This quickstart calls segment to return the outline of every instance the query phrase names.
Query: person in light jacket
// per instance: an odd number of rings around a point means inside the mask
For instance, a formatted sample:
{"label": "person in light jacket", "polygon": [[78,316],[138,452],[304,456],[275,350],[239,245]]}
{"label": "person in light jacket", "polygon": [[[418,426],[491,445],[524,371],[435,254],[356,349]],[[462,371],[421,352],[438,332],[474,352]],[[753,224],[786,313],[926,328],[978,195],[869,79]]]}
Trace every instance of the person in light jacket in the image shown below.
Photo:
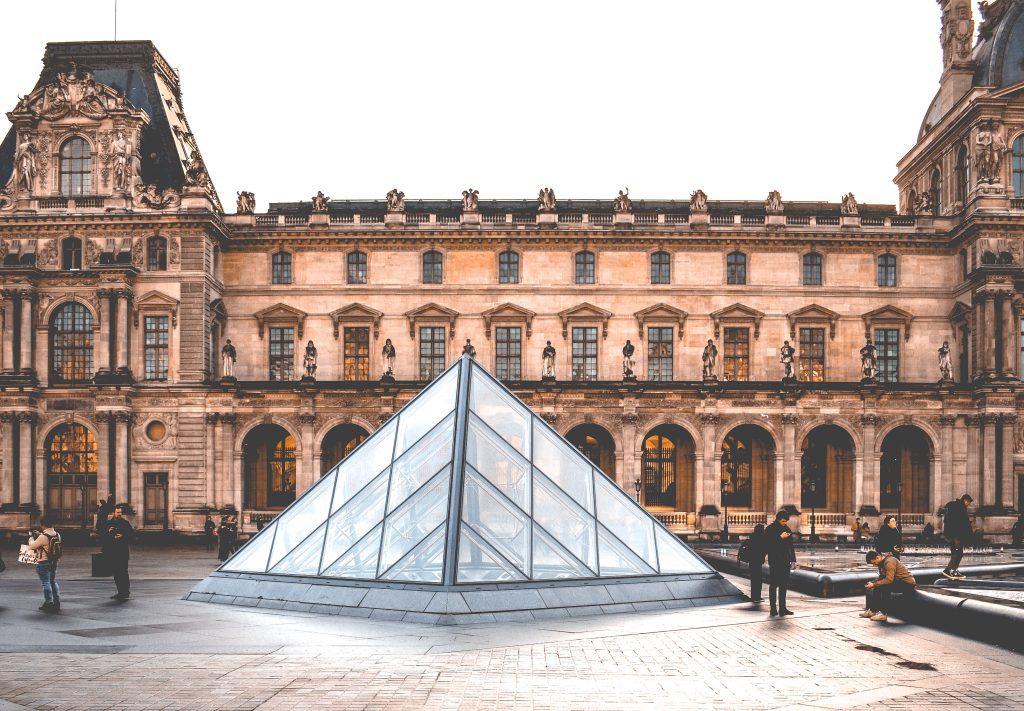
{"label": "person in light jacket", "polygon": [[58,564],[58,560],[52,560],[49,554],[51,541],[55,540],[60,541],[60,534],[53,528],[54,518],[51,513],[44,513],[40,520],[41,530],[33,530],[30,534],[28,541],[29,548],[35,551],[37,556],[36,571],[43,588],[44,602],[38,609],[45,612],[59,612],[61,606],[59,586],[56,577]]}

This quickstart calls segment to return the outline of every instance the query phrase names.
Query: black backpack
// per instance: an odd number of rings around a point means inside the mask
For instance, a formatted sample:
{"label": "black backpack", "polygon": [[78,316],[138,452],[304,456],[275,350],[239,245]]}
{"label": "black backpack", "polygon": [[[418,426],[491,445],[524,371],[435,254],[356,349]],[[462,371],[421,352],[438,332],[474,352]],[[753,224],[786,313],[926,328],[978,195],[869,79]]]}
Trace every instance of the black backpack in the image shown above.
{"label": "black backpack", "polygon": [[61,538],[59,533],[52,537],[45,533],[40,534],[48,537],[48,544],[46,548],[46,554],[49,561],[56,562],[60,560],[63,555],[63,547]]}

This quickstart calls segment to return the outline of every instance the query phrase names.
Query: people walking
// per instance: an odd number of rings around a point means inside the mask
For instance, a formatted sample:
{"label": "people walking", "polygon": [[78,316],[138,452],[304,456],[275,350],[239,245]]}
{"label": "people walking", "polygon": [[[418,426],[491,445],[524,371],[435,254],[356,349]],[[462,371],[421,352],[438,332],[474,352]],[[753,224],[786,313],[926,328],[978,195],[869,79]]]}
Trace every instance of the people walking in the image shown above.
{"label": "people walking", "polygon": [[755,527],[749,539],[745,542],[746,548],[745,560],[750,566],[751,581],[750,594],[751,602],[758,603],[762,602],[763,573],[762,569],[767,553],[765,545],[765,525],[759,523]]}
{"label": "people walking", "polygon": [[888,515],[883,519],[883,523],[875,539],[875,548],[879,553],[890,554],[898,559],[902,550],[902,534],[897,524],[898,524],[896,517],[892,515]]}
{"label": "people walking", "polygon": [[237,536],[237,524],[235,524],[232,516],[224,516],[221,520],[217,533],[218,533],[219,544],[218,557],[221,562],[226,561],[232,554]]}
{"label": "people walking", "polygon": [[43,588],[44,602],[38,609],[45,612],[59,612],[61,607],[60,592],[56,577],[58,564],[63,550],[62,541],[59,533],[53,528],[54,518],[52,514],[44,513],[40,519],[41,530],[33,530],[30,534],[28,541],[29,548],[36,551],[37,560],[36,571]]}
{"label": "people walking", "polygon": [[207,514],[204,524],[204,538],[207,551],[212,551],[216,541],[216,526],[210,514]]}
{"label": "people walking", "polygon": [[973,501],[972,497],[965,493],[958,499],[951,501],[946,505],[943,526],[943,533],[949,544],[951,555],[948,563],[942,574],[949,579],[957,580],[966,578],[959,570],[959,566],[962,560],[965,544],[972,536],[973,532],[967,508]]}
{"label": "people walking", "polygon": [[878,566],[879,578],[866,584],[866,610],[859,615],[873,621],[886,622],[890,610],[891,594],[899,592],[911,595],[916,589],[916,581],[907,568],[896,558],[889,554],[873,550],[866,553],[866,562]]}
{"label": "people walking", "polygon": [[795,568],[796,558],[789,524],[790,514],[783,509],[775,515],[775,521],[765,529],[765,546],[769,568],[769,599],[771,616],[783,616],[795,614],[788,609],[786,601],[790,571]]}
{"label": "people walking", "polygon": [[110,519],[106,522],[104,552],[110,565],[117,591],[110,599],[127,600],[130,596],[129,558],[130,554],[129,545],[134,533],[134,529],[124,516],[123,508],[119,504],[112,510]]}

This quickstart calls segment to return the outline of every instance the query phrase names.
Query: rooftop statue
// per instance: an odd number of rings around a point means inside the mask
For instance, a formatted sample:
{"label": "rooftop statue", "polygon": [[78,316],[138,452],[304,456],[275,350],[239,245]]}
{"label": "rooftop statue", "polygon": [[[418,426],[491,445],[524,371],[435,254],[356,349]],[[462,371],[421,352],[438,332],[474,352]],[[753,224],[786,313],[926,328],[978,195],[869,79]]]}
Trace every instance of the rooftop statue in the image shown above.
{"label": "rooftop statue", "polygon": [[944,60],[944,64],[948,65],[956,61],[964,61],[969,59],[971,55],[974,30],[974,25],[969,2],[965,0],[959,0],[952,9],[948,10],[944,13],[941,36]]}
{"label": "rooftop statue", "polygon": [[393,213],[405,212],[405,194],[396,188],[394,188],[386,194],[387,206],[387,211]]}
{"label": "rooftop statue", "polygon": [[768,195],[765,202],[765,212],[769,215],[778,215],[783,213],[784,209],[782,202],[781,194],[777,190],[773,190]]}
{"label": "rooftop statue", "polygon": [[624,192],[620,190],[617,197],[613,200],[614,212],[618,214],[626,214],[632,212],[633,206],[631,199],[628,196],[630,188],[626,187]]}
{"label": "rooftop statue", "polygon": [[462,192],[462,208],[464,212],[474,212],[478,211],[478,203],[479,191],[473,188],[470,188]]}
{"label": "rooftop statue", "polygon": [[255,197],[253,192],[237,191],[236,212],[241,215],[253,214],[255,210]]}
{"label": "rooftop statue", "polygon": [[145,185],[139,183],[136,184],[133,198],[136,205],[156,209],[161,209],[171,207],[176,207],[181,201],[178,192],[172,188],[167,188],[162,191],[158,190],[154,184]]}
{"label": "rooftop statue", "polygon": [[332,199],[328,196],[325,196],[322,191],[318,191],[316,195],[311,198],[312,202],[312,211],[315,213],[324,213],[328,212],[328,202]]}
{"label": "rooftop statue", "polygon": [[556,197],[553,189],[547,187],[540,189],[538,196],[538,212],[554,212],[556,209]]}
{"label": "rooftop statue", "polygon": [[690,203],[690,212],[707,212],[707,196],[703,190],[698,189],[691,194]]}
{"label": "rooftop statue", "polygon": [[203,188],[208,187],[210,183],[210,179],[203,160],[198,150],[192,150],[190,157],[185,166],[185,186]]}
{"label": "rooftop statue", "polygon": [[851,192],[843,196],[841,203],[841,213],[844,215],[858,215],[858,205],[854,194]]}

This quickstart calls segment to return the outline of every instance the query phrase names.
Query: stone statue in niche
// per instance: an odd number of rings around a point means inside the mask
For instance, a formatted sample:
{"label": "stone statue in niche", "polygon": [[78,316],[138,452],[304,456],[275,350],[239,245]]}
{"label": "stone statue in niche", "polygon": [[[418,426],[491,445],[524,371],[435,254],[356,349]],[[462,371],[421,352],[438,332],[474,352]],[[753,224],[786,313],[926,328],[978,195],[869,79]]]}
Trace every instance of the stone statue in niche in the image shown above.
{"label": "stone statue in niche", "polygon": [[938,365],[940,373],[940,382],[947,381],[952,382],[952,376],[951,350],[948,341],[944,341],[942,345],[938,350]]}
{"label": "stone statue in niche", "polygon": [[635,351],[635,347],[628,338],[622,350],[623,360],[623,380],[636,380],[635,371],[635,362],[634,357]]}
{"label": "stone statue in niche", "polygon": [[387,210],[390,213],[400,213],[405,211],[405,196],[404,192],[400,191],[396,188],[394,188],[386,194]]}
{"label": "stone statue in niche", "polygon": [[315,379],[315,375],[317,368],[317,361],[318,353],[313,341],[309,340],[306,347],[303,360],[304,374],[304,379]]}
{"label": "stone statue in niche", "polygon": [[776,215],[783,214],[784,209],[780,192],[776,190],[772,190],[768,195],[765,202],[765,211],[767,215]]}
{"label": "stone statue in niche", "polygon": [[382,358],[383,371],[382,380],[394,380],[394,370],[396,354],[396,350],[390,338],[387,338],[381,352]]}
{"label": "stone statue in niche", "polygon": [[933,196],[930,191],[925,191],[919,195],[914,206],[914,213],[918,215],[934,215],[934,207]]}
{"label": "stone statue in niche", "polygon": [[209,185],[210,179],[203,160],[198,150],[193,150],[185,168],[185,186],[192,187],[204,188]]}
{"label": "stone statue in niche", "polygon": [[862,382],[876,380],[877,374],[877,350],[870,337],[868,337],[865,346],[860,349],[862,376]]}
{"label": "stone statue in niche", "polygon": [[255,209],[255,197],[253,192],[239,191],[237,193],[236,208],[236,213],[242,215],[254,214]]}
{"label": "stone statue in niche", "polygon": [[476,359],[476,351],[475,347],[471,344],[471,340],[467,338],[464,346],[462,350],[462,355],[467,355],[471,358]]}
{"label": "stone statue in niche", "polygon": [[330,201],[330,197],[324,195],[323,191],[318,191],[316,195],[311,198],[312,202],[312,211],[315,213],[324,213],[328,212],[328,202]]}
{"label": "stone statue in niche", "polygon": [[14,190],[31,193],[37,172],[37,155],[39,151],[30,135],[24,135],[15,150],[15,169],[12,181]]}
{"label": "stone statue in niche", "polygon": [[542,375],[543,380],[551,381],[555,380],[555,366],[556,350],[552,345],[551,341],[547,341],[542,353],[542,360],[543,364]]}
{"label": "stone statue in niche", "polygon": [[633,206],[632,201],[629,197],[629,189],[627,186],[624,193],[621,189],[613,202],[613,209],[616,214],[627,214],[632,212]]}
{"label": "stone statue in niche", "polygon": [[473,188],[470,188],[462,192],[462,206],[463,212],[478,212],[478,203],[479,191]]}
{"label": "stone statue in niche", "polygon": [[969,3],[965,0],[956,4],[953,9],[946,12],[943,17],[942,40],[944,62],[945,66],[955,61],[969,59],[971,54],[974,31],[974,24]]}
{"label": "stone statue in niche", "polygon": [[708,339],[707,343],[702,354],[702,376],[704,380],[716,380],[716,366],[718,353],[718,349],[712,339]]}
{"label": "stone statue in niche", "polygon": [[796,353],[794,348],[790,345],[790,341],[786,340],[780,350],[780,360],[784,369],[783,381],[796,381],[795,366],[795,357]]}
{"label": "stone statue in niche", "polygon": [[114,180],[114,190],[126,193],[130,190],[132,174],[131,167],[131,147],[124,135],[123,131],[118,131],[116,137],[111,146]]}
{"label": "stone statue in niche", "polygon": [[546,187],[540,190],[538,194],[538,212],[549,213],[556,211],[556,197],[553,189]]}
{"label": "stone statue in niche", "polygon": [[991,184],[1000,182],[999,170],[1003,156],[1007,152],[1006,144],[994,121],[990,120],[980,126],[976,138],[976,163],[978,170],[978,182]]}
{"label": "stone statue in niche", "polygon": [[237,359],[237,352],[230,339],[227,339],[225,344],[222,349],[221,353],[222,361],[222,377],[226,379],[232,379],[235,377],[234,372],[234,366]]}
{"label": "stone statue in niche", "polygon": [[843,196],[841,203],[841,214],[853,216],[854,215],[858,215],[859,211],[858,205],[854,194],[851,192]]}
{"label": "stone statue in niche", "polygon": [[691,194],[690,203],[690,212],[707,212],[708,209],[707,204],[707,196],[703,190],[698,189]]}

